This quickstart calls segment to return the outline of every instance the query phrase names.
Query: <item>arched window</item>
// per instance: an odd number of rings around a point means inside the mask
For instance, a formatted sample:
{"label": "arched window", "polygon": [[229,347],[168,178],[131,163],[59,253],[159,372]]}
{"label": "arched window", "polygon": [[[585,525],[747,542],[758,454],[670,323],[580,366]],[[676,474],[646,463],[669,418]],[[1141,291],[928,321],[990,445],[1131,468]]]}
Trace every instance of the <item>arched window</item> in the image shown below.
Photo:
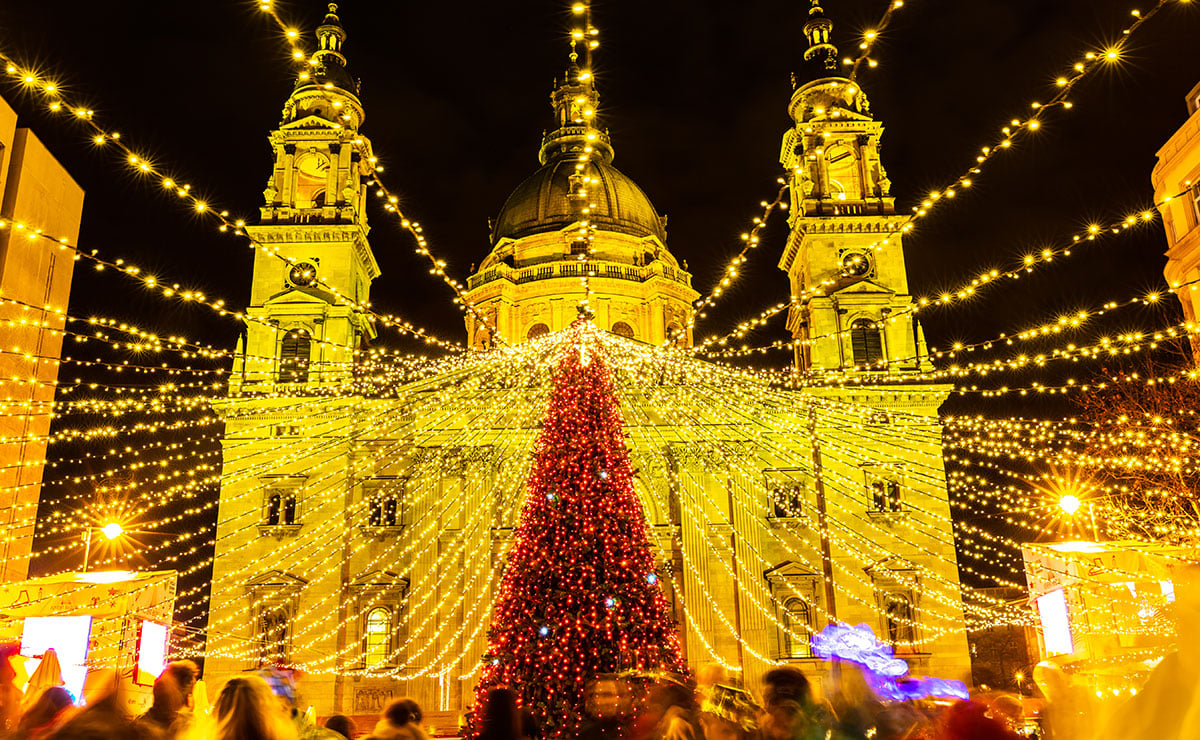
{"label": "arched window", "polygon": [[785,601],[782,623],[785,628],[783,636],[785,658],[803,658],[812,657],[811,648],[808,636],[811,626],[811,611],[809,605],[799,598],[792,598]]}
{"label": "arched window", "polygon": [[484,328],[477,329],[475,336],[475,349],[483,351],[491,349],[492,347],[490,332]]}
{"label": "arched window", "polygon": [[297,517],[297,498],[294,490],[283,488],[276,488],[267,491],[266,510],[266,524],[273,526],[298,524]]}
{"label": "arched window", "polygon": [[870,485],[872,509],[876,512],[883,513],[897,513],[903,511],[903,502],[901,496],[901,489],[899,481],[885,478],[871,481]]}
{"label": "arched window", "polygon": [[288,494],[283,497],[283,510],[282,523],[288,525],[292,525],[297,523],[297,518],[296,513],[297,505],[296,496],[293,494]]}
{"label": "arched window", "polygon": [[364,634],[364,661],[366,669],[371,669],[387,665],[391,658],[391,638],[392,622],[390,610],[382,607],[378,607],[370,610],[366,616]]}
{"label": "arched window", "polygon": [[544,323],[536,323],[527,330],[527,339],[533,339],[540,337],[549,333],[549,327]]}
{"label": "arched window", "polygon": [[284,334],[280,344],[279,382],[307,383],[309,371],[311,347],[308,332],[302,329],[293,329]]}
{"label": "arched window", "polygon": [[325,191],[321,191],[313,197],[313,207],[318,208],[324,207],[325,203],[326,196]]}
{"label": "arched window", "polygon": [[853,360],[854,365],[862,369],[883,369],[876,366],[884,359],[881,331],[873,320],[863,318],[855,320],[851,324],[850,330]]}
{"label": "arched window", "polygon": [[286,612],[280,607],[268,607],[261,615],[259,628],[260,650],[260,664],[267,665],[285,665],[289,662],[288,657],[288,621]]}
{"label": "arched window", "polygon": [[686,341],[686,333],[680,323],[676,322],[671,322],[666,329],[666,337],[669,341],[673,341],[678,346],[684,346]]}
{"label": "arched window", "polygon": [[915,611],[911,600],[906,594],[887,594],[884,604],[887,634],[888,640],[895,646],[911,647],[915,640]]}
{"label": "arched window", "polygon": [[857,200],[861,198],[859,183],[859,169],[857,159],[852,148],[843,143],[837,143],[827,148],[825,153],[830,182],[830,197],[836,200]]}
{"label": "arched window", "polygon": [[612,325],[612,332],[620,336],[631,339],[635,337],[633,328],[627,323],[622,321],[618,321]]}
{"label": "arched window", "polygon": [[[310,152],[299,157],[295,164],[295,208],[309,208],[314,206],[316,197],[325,191],[330,162],[323,154],[316,152]],[[331,116],[321,116],[332,120]]]}

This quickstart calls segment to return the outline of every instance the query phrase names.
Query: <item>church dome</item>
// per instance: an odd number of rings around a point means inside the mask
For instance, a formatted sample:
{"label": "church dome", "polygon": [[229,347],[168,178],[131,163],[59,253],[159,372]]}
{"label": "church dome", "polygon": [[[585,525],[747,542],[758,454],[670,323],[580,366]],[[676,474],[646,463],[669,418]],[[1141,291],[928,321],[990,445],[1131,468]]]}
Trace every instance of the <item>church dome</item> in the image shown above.
{"label": "church dome", "polygon": [[[576,172],[574,158],[555,157],[518,186],[508,198],[495,221],[492,234],[493,245],[503,238],[517,238],[564,229],[580,219],[578,208],[569,200],[570,176]],[[600,181],[589,189],[594,206],[589,218],[597,229],[617,232],[642,237],[655,237],[666,243],[665,219],[660,216],[644,192],[630,178],[602,159],[596,159],[589,164],[586,174]]]}

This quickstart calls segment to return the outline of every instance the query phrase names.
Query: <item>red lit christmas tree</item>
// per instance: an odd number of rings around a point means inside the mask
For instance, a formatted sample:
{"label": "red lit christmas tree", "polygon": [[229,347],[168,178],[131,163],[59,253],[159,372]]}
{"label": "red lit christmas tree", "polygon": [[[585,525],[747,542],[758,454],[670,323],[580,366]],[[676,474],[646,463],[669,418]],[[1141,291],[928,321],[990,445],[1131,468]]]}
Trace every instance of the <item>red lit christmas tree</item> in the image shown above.
{"label": "red lit christmas tree", "polygon": [[656,574],[643,514],[634,489],[622,421],[610,373],[599,356],[590,325],[580,320],[572,327],[567,349],[554,374],[553,386],[528,483],[528,497],[501,583],[471,725],[478,733],[482,700],[490,688],[513,688],[538,720],[548,737],[575,737],[583,717],[586,684],[599,674],[630,670],[683,672],[684,668],[674,624]]}

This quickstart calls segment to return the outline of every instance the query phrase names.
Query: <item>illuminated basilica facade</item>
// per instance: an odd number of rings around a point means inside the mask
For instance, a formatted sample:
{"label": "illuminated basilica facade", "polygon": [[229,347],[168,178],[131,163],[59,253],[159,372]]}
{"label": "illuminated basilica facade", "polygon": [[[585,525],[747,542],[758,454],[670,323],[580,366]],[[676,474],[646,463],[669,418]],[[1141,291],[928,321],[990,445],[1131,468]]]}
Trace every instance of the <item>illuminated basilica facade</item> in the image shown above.
{"label": "illuminated basilica facade", "polygon": [[304,669],[303,698],[321,714],[374,715],[391,696],[415,697],[436,727],[450,727],[470,700],[499,576],[520,510],[523,482],[549,390],[536,351],[576,318],[582,277],[589,278],[593,322],[631,362],[615,371],[637,479],[660,571],[691,665],[720,664],[752,686],[771,663],[795,663],[820,680],[828,670],[809,650],[808,636],[832,621],[868,624],[920,673],[956,679],[970,674],[937,411],[949,388],[920,380],[929,365],[919,327],[911,317],[900,237],[887,235],[900,224],[880,156],[881,123],[872,118],[864,92],[836,72],[829,22],[816,6],[805,28],[810,70],[796,80],[781,160],[791,178],[791,232],[779,260],[794,296],[788,326],[797,340],[796,363],[811,377],[866,379],[803,391],[781,390],[718,365],[662,345],[691,346],[692,276],[669,248],[665,221],[642,190],[613,165],[614,145],[598,124],[580,119],[578,102],[596,108],[595,86],[574,67],[551,96],[557,126],[542,138],[539,169],[515,189],[492,224],[491,251],[468,281],[467,360],[430,376],[398,382],[383,392],[356,391],[356,354],[377,332],[364,304],[379,273],[368,239],[366,202],[374,165],[370,142],[359,130],[366,114],[342,51],[346,35],[333,9],[320,27],[312,73],[298,82],[270,139],[275,156],[258,225],[247,227],[258,243],[250,304],[223,414],[223,466],[205,666],[208,684],[261,665],[286,664]]}

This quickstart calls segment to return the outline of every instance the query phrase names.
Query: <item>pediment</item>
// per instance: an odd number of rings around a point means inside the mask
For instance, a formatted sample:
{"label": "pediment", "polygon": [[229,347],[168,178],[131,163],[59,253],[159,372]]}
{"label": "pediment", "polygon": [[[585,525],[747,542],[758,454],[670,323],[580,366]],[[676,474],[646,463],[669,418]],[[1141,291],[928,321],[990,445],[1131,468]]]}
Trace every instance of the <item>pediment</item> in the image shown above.
{"label": "pediment", "polygon": [[308,581],[288,573],[276,570],[272,570],[259,575],[247,581],[245,585],[249,588],[262,587],[294,587],[298,588],[307,585]]}
{"label": "pediment", "polygon": [[809,568],[794,561],[785,561],[765,571],[763,575],[767,580],[781,580],[795,578],[814,578],[819,577],[819,574]]}
{"label": "pediment", "polygon": [[863,569],[874,577],[886,576],[891,573],[906,573],[918,570],[918,566],[900,555],[895,555],[873,563]]}
{"label": "pediment", "polygon": [[839,122],[843,123],[849,121],[874,122],[870,116],[866,115],[845,106],[839,105],[835,107],[839,114],[836,118],[831,117],[824,120],[835,122]]}
{"label": "pediment", "polygon": [[333,294],[319,288],[309,288],[289,287],[267,298],[265,304],[288,302],[293,303],[328,304],[335,305],[337,301]]}
{"label": "pediment", "polygon": [[870,279],[862,279],[835,291],[829,295],[839,295],[844,296],[858,294],[870,294],[874,295],[883,294],[894,295],[895,291],[880,284]]}
{"label": "pediment", "polygon": [[282,125],[279,130],[325,130],[334,131],[339,130],[339,126],[333,122],[327,120],[317,115],[313,114]]}
{"label": "pediment", "polygon": [[378,588],[407,590],[409,583],[409,579],[391,571],[381,570],[375,570],[360,575],[354,578],[351,585],[358,588]]}

